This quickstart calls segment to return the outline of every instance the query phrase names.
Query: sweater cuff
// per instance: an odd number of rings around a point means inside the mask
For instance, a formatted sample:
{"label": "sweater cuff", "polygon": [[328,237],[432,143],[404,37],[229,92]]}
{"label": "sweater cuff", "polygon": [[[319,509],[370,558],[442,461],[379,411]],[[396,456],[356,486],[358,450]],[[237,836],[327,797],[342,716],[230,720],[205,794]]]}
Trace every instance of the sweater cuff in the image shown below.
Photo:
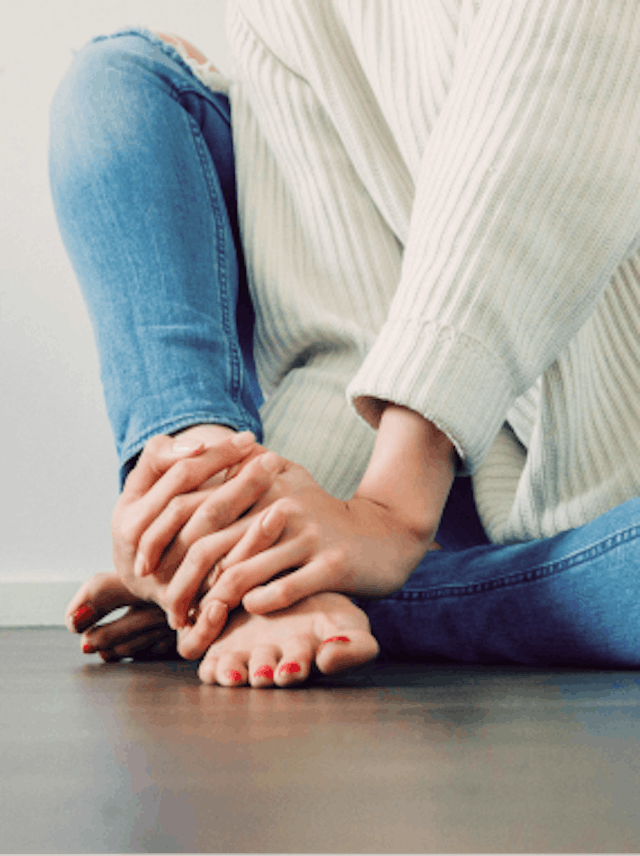
{"label": "sweater cuff", "polygon": [[359,415],[373,427],[378,428],[383,400],[404,406],[419,413],[447,435],[454,445],[462,463],[461,474],[471,474],[480,466],[505,420],[505,416],[516,397],[513,378],[501,361],[480,342],[451,327],[442,326],[434,322],[411,322],[387,322],[361,367],[347,388],[347,395]]}

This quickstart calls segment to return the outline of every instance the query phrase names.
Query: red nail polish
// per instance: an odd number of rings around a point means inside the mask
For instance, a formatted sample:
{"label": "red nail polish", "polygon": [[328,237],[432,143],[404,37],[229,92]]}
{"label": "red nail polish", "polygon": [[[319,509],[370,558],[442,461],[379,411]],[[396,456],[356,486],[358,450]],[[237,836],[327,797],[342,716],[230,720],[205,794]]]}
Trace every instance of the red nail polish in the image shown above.
{"label": "red nail polish", "polygon": [[239,671],[235,670],[231,670],[227,674],[228,679],[237,682],[242,680],[242,675]]}
{"label": "red nail polish", "polygon": [[334,636],[325,640],[320,644],[325,644],[335,642],[347,643],[351,641],[348,637],[344,636]]}
{"label": "red nail polish", "polygon": [[291,674],[300,672],[301,668],[299,664],[294,662],[286,663],[281,666],[279,670],[281,674],[284,673]]}
{"label": "red nail polish", "polygon": [[269,679],[273,679],[273,671],[271,667],[267,666],[263,666],[258,668],[254,674],[255,678],[261,677]]}
{"label": "red nail polish", "polygon": [[88,643],[85,643],[82,647],[82,649],[83,653],[88,654],[94,653],[96,649],[95,650],[94,646]]}
{"label": "red nail polish", "polygon": [[96,616],[96,613],[92,606],[85,604],[80,606],[73,616],[71,620],[76,631],[81,632],[92,623]]}
{"label": "red nail polish", "polygon": [[99,651],[100,656],[103,660],[106,663],[119,661],[120,657],[117,655],[110,653],[106,651]]}

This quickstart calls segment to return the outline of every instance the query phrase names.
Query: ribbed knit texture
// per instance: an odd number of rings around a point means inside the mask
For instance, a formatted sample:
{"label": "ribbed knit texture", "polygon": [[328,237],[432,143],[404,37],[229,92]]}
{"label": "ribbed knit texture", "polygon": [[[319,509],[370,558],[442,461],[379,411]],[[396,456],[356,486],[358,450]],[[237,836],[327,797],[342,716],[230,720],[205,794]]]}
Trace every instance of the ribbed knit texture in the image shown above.
{"label": "ribbed knit texture", "polygon": [[344,498],[354,491],[371,454],[379,400],[390,400],[417,410],[449,434],[473,478],[477,504],[490,537],[497,542],[544,537],[581,524],[638,493],[640,482],[640,141],[640,4],[633,0],[238,0],[230,4],[228,29],[234,64],[230,87],[242,233],[257,316],[256,357],[261,382],[269,396],[263,410],[267,445],[308,468],[327,490]]}

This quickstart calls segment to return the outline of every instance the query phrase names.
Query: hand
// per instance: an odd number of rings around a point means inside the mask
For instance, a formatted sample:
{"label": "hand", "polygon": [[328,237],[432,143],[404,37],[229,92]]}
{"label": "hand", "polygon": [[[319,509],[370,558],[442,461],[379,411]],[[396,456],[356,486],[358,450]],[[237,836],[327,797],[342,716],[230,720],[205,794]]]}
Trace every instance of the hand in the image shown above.
{"label": "hand", "polygon": [[[206,539],[199,541],[197,553],[190,551],[169,584],[165,601],[174,627],[186,623],[186,612],[197,591],[210,588],[199,603],[195,634],[199,637],[201,621],[207,626],[209,645],[224,627],[228,612],[241,603],[248,612],[263,614],[283,609],[314,593],[331,591],[367,597],[382,597],[400,588],[433,542],[437,525],[427,531],[412,529],[392,510],[364,497],[341,501],[327,494],[302,467],[291,464],[277,482],[289,484],[289,496],[276,501],[255,517],[252,525],[225,557],[220,560],[220,549],[209,551]],[[215,562],[216,566],[203,587],[202,581]]]}
{"label": "hand", "polygon": [[[249,432],[238,434],[220,426],[198,426],[208,430],[208,445],[193,435],[194,428],[176,440],[163,436],[154,437],[146,446],[136,466],[130,474],[114,512],[112,529],[114,558],[117,573],[130,591],[146,601],[153,601],[164,607],[164,592],[171,577],[190,546],[205,533],[225,529],[225,553],[229,550],[249,526],[249,521],[239,521],[235,529],[228,529],[268,488],[275,475],[258,460],[265,457]],[[221,483],[226,471],[238,465],[242,470],[228,483]],[[171,548],[167,551],[155,575],[149,574],[171,541]],[[167,539],[168,527],[173,534]]]}
{"label": "hand", "polygon": [[[427,550],[438,548],[433,539],[455,474],[455,453],[453,444],[445,434],[418,413],[398,405],[380,402],[381,417],[375,448],[367,470],[353,499],[343,502],[327,495],[303,468],[290,464],[276,481],[285,496],[254,521],[251,528],[220,563],[208,582],[211,590],[202,600],[194,635],[201,642],[205,634],[197,632],[200,621],[221,631],[228,611],[241,601],[248,612],[263,613],[283,608],[314,592],[330,591],[381,597],[401,587]],[[188,555],[175,574],[167,592],[167,608],[182,615],[207,570],[220,555],[208,555],[205,543],[201,542],[198,555]],[[272,578],[297,568],[276,580]]]}

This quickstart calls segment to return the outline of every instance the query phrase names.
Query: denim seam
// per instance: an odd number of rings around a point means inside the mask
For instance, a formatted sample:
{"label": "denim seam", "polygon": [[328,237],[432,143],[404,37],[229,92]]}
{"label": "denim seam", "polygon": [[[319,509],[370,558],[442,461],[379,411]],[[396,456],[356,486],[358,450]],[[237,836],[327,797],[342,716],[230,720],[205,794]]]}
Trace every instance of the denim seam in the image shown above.
{"label": "denim seam", "polygon": [[632,540],[640,535],[640,527],[633,526],[628,529],[622,530],[591,546],[556,562],[546,563],[527,571],[479,583],[473,583],[463,586],[439,586],[433,589],[424,591],[399,591],[389,596],[390,599],[401,600],[434,600],[446,597],[470,596],[503,588],[534,582],[561,573],[598,557],[624,543]]}
{"label": "denim seam", "polygon": [[222,247],[227,243],[225,231],[225,219],[222,213],[215,190],[211,185],[215,183],[212,177],[210,163],[211,156],[195,119],[187,112],[187,117],[193,133],[194,142],[201,165],[206,185],[208,190],[215,223],[219,287],[222,296],[221,305],[221,318],[225,334],[225,340],[228,344],[228,353],[230,365],[230,393],[236,407],[239,407],[238,401],[241,385],[241,357],[235,344],[237,336],[237,330],[235,318],[230,317],[230,310],[231,304],[225,256]]}

